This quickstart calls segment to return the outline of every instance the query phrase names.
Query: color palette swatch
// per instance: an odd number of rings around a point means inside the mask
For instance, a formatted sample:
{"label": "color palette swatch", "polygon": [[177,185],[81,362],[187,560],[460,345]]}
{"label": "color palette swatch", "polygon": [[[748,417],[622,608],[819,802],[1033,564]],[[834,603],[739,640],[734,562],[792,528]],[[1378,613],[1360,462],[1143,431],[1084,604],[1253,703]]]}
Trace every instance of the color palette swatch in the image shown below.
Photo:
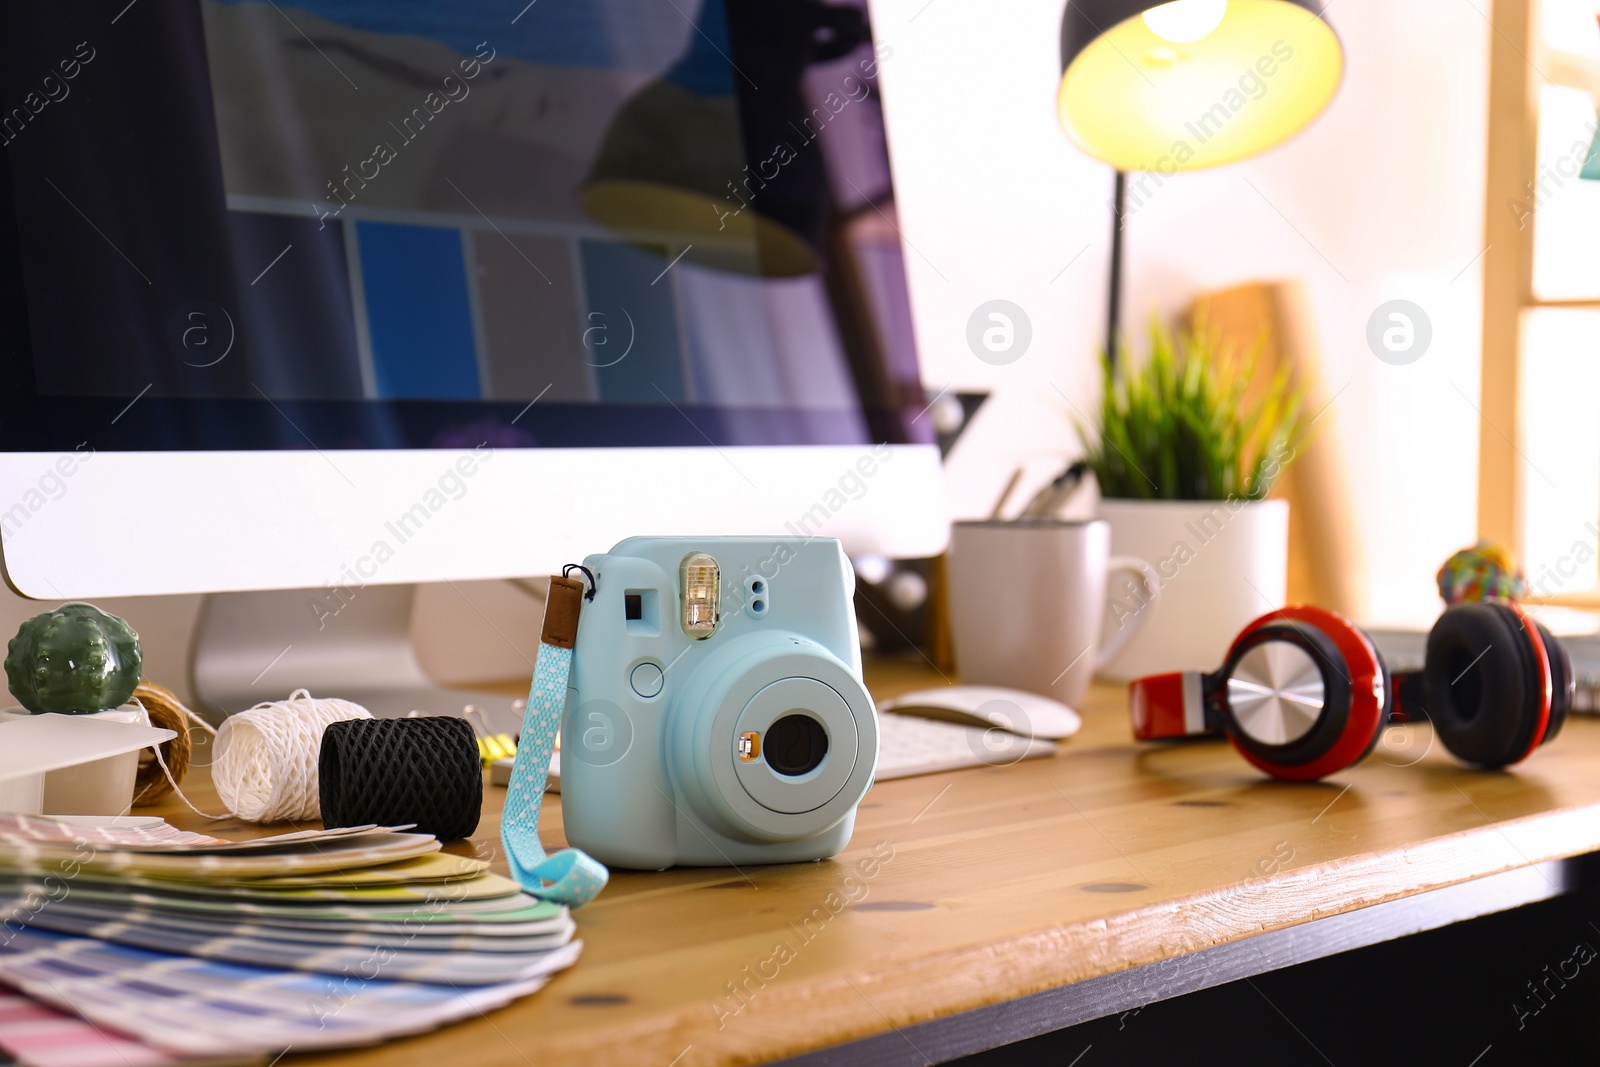
{"label": "color palette swatch", "polygon": [[[66,1012],[56,1010],[22,995],[0,992],[0,1048],[21,1067],[165,1067],[181,1062],[177,1057]],[[253,1062],[255,1057],[244,1057],[238,1062]]]}
{"label": "color palette swatch", "polygon": [[[518,884],[490,873],[485,861],[442,853],[435,838],[377,826],[299,832],[238,842],[178,830],[158,820],[113,820],[101,827],[23,816],[0,816],[0,983],[24,997],[0,1001],[0,1045],[23,1063],[54,1067],[168,1063],[168,1056],[238,1063],[295,1050],[346,1048],[431,1029],[528,995],[576,960],[581,950],[568,909],[527,896]],[[52,1013],[69,1012],[90,1024],[95,1037]]]}

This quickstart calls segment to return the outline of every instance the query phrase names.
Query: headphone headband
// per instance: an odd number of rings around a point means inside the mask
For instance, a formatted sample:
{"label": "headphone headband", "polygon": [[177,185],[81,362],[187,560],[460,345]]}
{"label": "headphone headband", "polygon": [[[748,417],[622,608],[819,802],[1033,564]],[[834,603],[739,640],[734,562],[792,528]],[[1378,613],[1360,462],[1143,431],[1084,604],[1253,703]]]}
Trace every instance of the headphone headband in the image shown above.
{"label": "headphone headband", "polygon": [[1214,717],[1207,714],[1205,676],[1196,670],[1143,677],[1129,683],[1130,709],[1135,737],[1140,740],[1170,739],[1213,735],[1217,733]]}

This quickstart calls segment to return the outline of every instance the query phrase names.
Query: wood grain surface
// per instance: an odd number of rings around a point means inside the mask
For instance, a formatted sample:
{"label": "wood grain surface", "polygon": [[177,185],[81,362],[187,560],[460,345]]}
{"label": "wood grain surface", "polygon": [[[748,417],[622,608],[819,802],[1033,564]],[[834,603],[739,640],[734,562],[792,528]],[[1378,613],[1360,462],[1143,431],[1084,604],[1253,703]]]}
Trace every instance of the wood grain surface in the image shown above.
{"label": "wood grain surface", "polygon": [[[1600,850],[1600,720],[1579,717],[1553,744],[1510,773],[1473,771],[1456,765],[1423,727],[1393,727],[1368,761],[1326,783],[1299,785],[1265,780],[1221,741],[1140,746],[1130,740],[1122,688],[1096,686],[1084,704],[1085,729],[1054,758],[887,782],[874,786],[863,803],[850,849],[831,861],[783,866],[614,873],[608,889],[575,917],[586,948],[579,962],[536,995],[472,1021],[388,1045],[300,1061],[420,1067],[573,1063],[689,1067],[774,1060],[1541,861]],[[882,662],[868,669],[879,698],[938,680],[926,667]],[[498,857],[497,816],[505,790],[490,788],[478,836],[451,849]],[[149,809],[180,825],[246,837],[254,828],[203,822],[171,798]],[[563,846],[559,799],[552,797],[540,830],[549,848]],[[185,787],[202,809],[218,803],[202,769]]]}

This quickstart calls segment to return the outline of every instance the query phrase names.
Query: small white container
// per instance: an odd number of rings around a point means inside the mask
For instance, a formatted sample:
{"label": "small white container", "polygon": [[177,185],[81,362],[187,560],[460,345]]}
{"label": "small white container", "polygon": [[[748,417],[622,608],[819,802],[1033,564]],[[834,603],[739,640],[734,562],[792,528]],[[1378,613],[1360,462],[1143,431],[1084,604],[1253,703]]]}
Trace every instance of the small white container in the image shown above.
{"label": "small white container", "polygon": [[38,814],[42,812],[42,803],[45,773],[22,775],[0,781],[0,813]]}
{"label": "small white container", "polygon": [[[141,750],[135,749],[55,769],[42,774],[31,774],[0,781],[0,811],[27,814],[94,815],[99,816],[125,814],[131,806]],[[117,708],[71,718],[151,726],[148,714],[140,702],[134,701]],[[9,722],[36,718],[24,708],[14,706],[0,710],[0,726]],[[5,731],[0,728],[0,743],[4,743]]]}

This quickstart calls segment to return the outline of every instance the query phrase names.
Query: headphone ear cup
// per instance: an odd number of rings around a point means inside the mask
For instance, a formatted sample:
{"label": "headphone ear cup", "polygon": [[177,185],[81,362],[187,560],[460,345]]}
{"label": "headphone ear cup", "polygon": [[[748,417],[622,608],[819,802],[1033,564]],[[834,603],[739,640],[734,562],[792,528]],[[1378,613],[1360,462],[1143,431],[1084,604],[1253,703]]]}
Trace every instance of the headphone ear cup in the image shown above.
{"label": "headphone ear cup", "polygon": [[1485,767],[1501,767],[1517,761],[1532,748],[1543,710],[1542,673],[1517,615],[1505,605],[1485,602],[1456,605],[1446,610],[1429,633],[1424,671],[1427,697],[1426,712],[1442,744],[1460,760]]}
{"label": "headphone ear cup", "polygon": [[1283,780],[1314,780],[1338,772],[1361,760],[1374,748],[1386,717],[1386,700],[1379,695],[1388,687],[1386,672],[1369,639],[1350,621],[1326,609],[1302,606],[1279,609],[1254,621],[1235,641],[1223,667],[1216,676],[1222,726],[1243,756],[1258,768]]}
{"label": "headphone ear cup", "polygon": [[[1289,622],[1264,626],[1236,644],[1218,677],[1224,729],[1235,746],[1256,765],[1279,777],[1292,777],[1296,768],[1322,760],[1347,732],[1352,697],[1343,653],[1326,634],[1316,628]],[[1344,768],[1360,756],[1351,753],[1327,774]]]}
{"label": "headphone ear cup", "polygon": [[1545,646],[1546,656],[1550,666],[1552,686],[1551,706],[1548,725],[1540,744],[1545,744],[1552,740],[1560,730],[1570,710],[1573,699],[1575,679],[1569,656],[1562,642],[1540,623],[1534,622],[1535,627]]}
{"label": "headphone ear cup", "polygon": [[1393,687],[1393,681],[1388,665],[1382,654],[1374,644],[1373,652],[1377,662],[1379,691],[1383,694],[1382,701],[1382,712],[1378,718],[1378,722],[1366,747],[1356,762],[1367,758],[1374,751],[1383,735],[1395,698]]}

